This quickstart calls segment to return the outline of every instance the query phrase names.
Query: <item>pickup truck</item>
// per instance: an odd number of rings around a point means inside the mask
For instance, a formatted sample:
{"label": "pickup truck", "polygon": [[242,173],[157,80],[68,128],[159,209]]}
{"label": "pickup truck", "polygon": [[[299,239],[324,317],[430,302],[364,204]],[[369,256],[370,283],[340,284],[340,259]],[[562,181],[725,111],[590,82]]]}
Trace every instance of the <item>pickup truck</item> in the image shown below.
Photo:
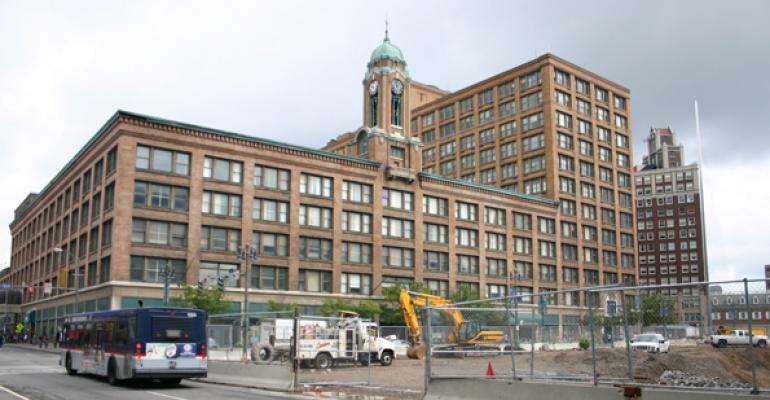
{"label": "pickup truck", "polygon": [[[729,345],[748,345],[750,336],[748,330],[733,330],[730,334],[718,335],[713,335],[709,336],[708,343],[715,347],[725,347]],[[768,342],[768,337],[764,335],[760,335],[754,334],[752,340],[753,345],[760,347],[766,347]]]}

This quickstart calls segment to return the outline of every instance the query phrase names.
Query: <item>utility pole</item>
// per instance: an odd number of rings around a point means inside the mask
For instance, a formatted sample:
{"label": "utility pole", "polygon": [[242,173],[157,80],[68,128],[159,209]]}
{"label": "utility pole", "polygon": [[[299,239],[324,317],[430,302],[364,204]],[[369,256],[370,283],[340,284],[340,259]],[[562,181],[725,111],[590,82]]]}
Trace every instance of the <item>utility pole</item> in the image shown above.
{"label": "utility pole", "polygon": [[170,290],[171,278],[172,280],[174,274],[172,269],[170,265],[170,260],[167,260],[164,270],[164,280],[163,303],[164,306],[168,306],[169,302]]}
{"label": "utility pole", "polygon": [[243,361],[245,362],[249,359],[248,350],[249,346],[248,339],[248,319],[247,315],[248,309],[248,292],[251,276],[251,264],[257,260],[257,249],[251,245],[239,247],[239,258],[243,263],[245,268],[243,288],[243,307],[241,315],[242,335]]}

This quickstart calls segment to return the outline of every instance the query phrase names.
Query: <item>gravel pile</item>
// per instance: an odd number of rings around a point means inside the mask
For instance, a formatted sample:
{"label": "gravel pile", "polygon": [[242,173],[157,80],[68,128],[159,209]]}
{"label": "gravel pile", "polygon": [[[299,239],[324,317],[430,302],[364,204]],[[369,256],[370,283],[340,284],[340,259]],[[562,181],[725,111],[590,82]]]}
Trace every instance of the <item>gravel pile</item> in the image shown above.
{"label": "gravel pile", "polygon": [[672,370],[667,370],[660,376],[659,383],[662,384],[676,386],[698,387],[715,388],[751,388],[751,385],[737,381],[723,381],[716,377],[712,378],[700,375],[690,374],[682,371]]}

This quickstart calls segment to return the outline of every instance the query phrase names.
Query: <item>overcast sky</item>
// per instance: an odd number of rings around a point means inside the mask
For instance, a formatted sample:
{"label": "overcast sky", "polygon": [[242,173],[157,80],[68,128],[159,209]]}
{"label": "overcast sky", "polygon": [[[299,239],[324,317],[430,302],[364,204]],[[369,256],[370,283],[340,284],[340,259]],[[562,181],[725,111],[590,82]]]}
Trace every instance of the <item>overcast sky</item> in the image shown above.
{"label": "overcast sky", "polygon": [[[8,227],[16,207],[29,192],[38,192],[118,108],[314,147],[320,147],[331,137],[361,125],[361,82],[370,53],[382,41],[384,20],[389,17],[391,40],[403,50],[413,79],[453,91],[525,62],[547,50],[630,89],[636,163],[641,161],[642,143],[651,126],[671,126],[685,144],[688,161],[697,161],[693,100],[699,99],[704,146],[706,217],[711,279],[759,277],[770,258],[768,232],[770,213],[763,202],[770,194],[767,183],[770,171],[770,1],[544,1],[296,2],[194,2],[190,1],[48,2],[0,0],[0,179],[4,195],[0,199],[0,220]],[[0,233],[0,266],[10,262],[10,230]]]}

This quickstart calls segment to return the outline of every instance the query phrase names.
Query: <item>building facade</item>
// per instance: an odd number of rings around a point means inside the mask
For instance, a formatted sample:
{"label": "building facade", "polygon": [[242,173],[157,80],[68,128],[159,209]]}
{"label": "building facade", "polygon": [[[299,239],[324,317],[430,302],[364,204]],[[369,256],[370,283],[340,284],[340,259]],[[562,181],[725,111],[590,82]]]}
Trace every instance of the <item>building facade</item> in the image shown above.
{"label": "building facade", "polygon": [[[651,128],[647,141],[649,153],[636,173],[638,236],[639,246],[639,267],[640,283],[649,285],[700,282],[709,280],[705,254],[705,235],[701,205],[701,192],[699,182],[699,166],[695,164],[685,165],[682,146],[676,144],[675,132],[669,128]],[[701,297],[706,292],[691,288],[662,290],[662,294],[676,297],[680,320],[687,322],[699,322],[707,315],[705,300]]]}
{"label": "building facade", "polygon": [[723,326],[738,329],[748,329],[748,324],[749,316],[751,316],[753,328],[759,327],[760,328],[770,329],[770,292],[749,292],[748,300],[744,294],[729,294],[713,293],[710,295],[712,323],[714,327]]}
{"label": "building facade", "polygon": [[[483,297],[501,296],[514,285],[521,295],[636,280],[630,165],[631,157],[627,91],[549,55],[455,94],[411,80],[402,52],[387,38],[371,55],[363,83],[363,126],[333,140],[323,151],[119,110],[39,194],[32,194],[18,207],[11,229],[13,235],[11,266],[4,282],[38,288],[32,293],[25,291],[22,307],[44,329],[51,329],[65,315],[75,311],[132,307],[159,304],[166,273],[173,282],[210,285],[222,278],[233,312],[242,308],[243,285],[248,286],[248,311],[266,310],[270,301],[299,304],[311,313],[330,297],[353,300],[380,299],[383,287],[418,281],[442,297],[462,288]],[[460,103],[470,95],[474,121],[487,111],[481,92],[486,87],[511,89],[514,112],[494,119],[494,142],[496,181],[434,171],[438,163],[425,155],[445,142],[430,138],[428,119],[433,109],[437,126],[448,103],[457,108],[454,120],[459,128],[467,112]],[[571,116],[578,127],[577,107],[561,105],[550,99],[562,90],[611,114],[582,109],[585,119],[596,122],[597,131],[576,129],[562,117]],[[575,292],[549,297],[550,309],[575,322],[587,299]],[[474,156],[482,157],[487,147],[485,124],[452,138],[458,149],[472,136]],[[522,165],[533,157],[543,157],[543,170],[522,167],[522,174],[503,178],[504,164]],[[258,248],[257,261],[242,264],[236,253],[246,243]],[[586,188],[584,195],[554,189],[567,178]],[[501,125],[513,124],[512,146]],[[590,164],[586,177],[578,178],[581,163]],[[492,104],[496,113],[506,107],[502,98]],[[560,168],[562,156],[573,158],[573,162]],[[585,77],[589,95],[578,92]],[[544,182],[540,186],[526,183],[534,179]],[[526,112],[514,108],[527,102]],[[458,150],[455,160],[466,153]]]}

